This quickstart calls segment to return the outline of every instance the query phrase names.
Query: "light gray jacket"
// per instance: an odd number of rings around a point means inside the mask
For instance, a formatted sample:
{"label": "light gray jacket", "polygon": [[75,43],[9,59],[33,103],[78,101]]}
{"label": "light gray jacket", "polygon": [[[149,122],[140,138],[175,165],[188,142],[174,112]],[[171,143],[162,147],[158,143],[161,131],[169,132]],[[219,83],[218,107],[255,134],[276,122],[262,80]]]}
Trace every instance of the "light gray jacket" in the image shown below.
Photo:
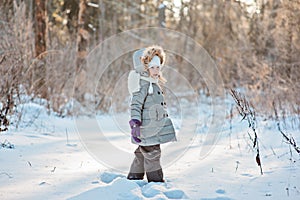
{"label": "light gray jacket", "polygon": [[159,144],[177,140],[176,139],[175,131],[172,122],[168,116],[166,109],[166,102],[164,101],[164,97],[163,92],[160,88],[156,83],[152,83],[153,90],[153,94],[148,94],[148,91],[150,84],[147,80],[140,79],[140,90],[132,94],[131,107],[131,119],[136,119],[142,122],[141,129],[141,134],[140,138],[142,143],[136,143],[133,139],[132,142],[142,146],[147,146]]}

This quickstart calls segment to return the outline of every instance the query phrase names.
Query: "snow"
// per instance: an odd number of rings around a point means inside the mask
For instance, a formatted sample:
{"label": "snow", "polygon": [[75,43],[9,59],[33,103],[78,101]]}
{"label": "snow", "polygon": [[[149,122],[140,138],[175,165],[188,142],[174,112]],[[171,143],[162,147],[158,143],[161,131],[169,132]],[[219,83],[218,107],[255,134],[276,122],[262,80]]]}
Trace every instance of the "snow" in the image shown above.
{"label": "snow", "polygon": [[[148,183],[146,179],[137,181],[132,181],[125,179],[133,157],[134,145],[130,143],[127,113],[116,113],[112,116],[103,114],[92,117],[61,118],[53,114],[48,115],[46,110],[36,102],[24,104],[20,110],[23,114],[23,122],[19,124],[17,129],[14,123],[7,132],[0,133],[0,143],[8,142],[14,145],[14,149],[0,147],[0,200],[22,199],[26,200],[39,199],[68,199],[72,200],[83,199],[190,199],[213,200],[250,199],[300,199],[300,156],[286,143],[277,129],[276,122],[257,117],[257,130],[259,141],[263,175],[260,174],[260,170],[255,161],[256,152],[252,150],[252,145],[248,135],[249,130],[246,122],[240,122],[241,118],[236,114],[232,120],[231,130],[228,117],[222,124],[224,127],[211,147],[207,141],[211,115],[209,101],[201,101],[200,109],[191,107],[190,109],[199,110],[199,119],[174,116],[173,120],[178,134],[178,142],[162,145],[162,161],[165,183]],[[300,145],[299,125],[295,116],[286,116],[286,123],[283,123],[283,130],[288,136],[292,136]],[[181,123],[188,123],[188,127],[194,134],[179,131],[186,125]],[[89,140],[85,140],[85,136],[93,141],[95,146],[89,146]],[[210,149],[206,155],[202,156],[203,149]],[[105,147],[115,147],[113,152]],[[226,104],[231,106],[232,102],[229,99]],[[188,141],[188,145],[183,145]]]}

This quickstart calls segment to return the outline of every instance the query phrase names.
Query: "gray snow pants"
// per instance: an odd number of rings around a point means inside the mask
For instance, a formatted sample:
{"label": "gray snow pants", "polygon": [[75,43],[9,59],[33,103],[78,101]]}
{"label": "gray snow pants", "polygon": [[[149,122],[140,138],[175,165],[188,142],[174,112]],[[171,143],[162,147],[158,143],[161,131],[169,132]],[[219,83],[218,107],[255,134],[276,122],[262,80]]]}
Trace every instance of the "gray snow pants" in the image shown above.
{"label": "gray snow pants", "polygon": [[163,174],[162,169],[160,163],[161,151],[159,143],[158,145],[148,146],[138,146],[138,147],[135,151],[135,157],[131,165],[130,170],[128,177],[128,179],[143,179],[144,174],[146,171],[147,178],[149,182],[153,181],[154,182],[163,182]]}

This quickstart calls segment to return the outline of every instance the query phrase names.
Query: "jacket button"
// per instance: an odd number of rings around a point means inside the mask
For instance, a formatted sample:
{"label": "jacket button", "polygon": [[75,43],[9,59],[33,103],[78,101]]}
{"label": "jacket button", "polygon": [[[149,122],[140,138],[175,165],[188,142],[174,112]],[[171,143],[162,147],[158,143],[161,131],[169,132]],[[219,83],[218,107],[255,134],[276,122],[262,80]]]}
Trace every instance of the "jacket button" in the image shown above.
{"label": "jacket button", "polygon": [[158,91],[159,96],[160,95],[160,91]]}

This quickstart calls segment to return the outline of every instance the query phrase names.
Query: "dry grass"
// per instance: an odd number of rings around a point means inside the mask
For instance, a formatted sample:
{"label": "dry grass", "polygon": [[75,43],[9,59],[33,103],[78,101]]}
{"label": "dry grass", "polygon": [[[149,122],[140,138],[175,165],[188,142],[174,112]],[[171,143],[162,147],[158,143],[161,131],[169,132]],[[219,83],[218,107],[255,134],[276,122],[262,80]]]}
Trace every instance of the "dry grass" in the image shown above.
{"label": "dry grass", "polygon": [[[300,40],[298,32],[299,28],[297,9],[291,10],[300,6],[294,2],[282,4],[280,8],[285,11],[278,14],[275,18],[271,17],[273,11],[271,7],[265,10],[264,15],[251,18],[241,11],[238,3],[220,2],[216,3],[206,3],[200,13],[195,3],[185,6],[193,6],[189,14],[193,20],[198,19],[209,22],[205,26],[199,22],[189,23],[183,18],[176,30],[185,32],[205,47],[216,62],[224,83],[224,88],[236,88],[243,89],[258,114],[272,117],[273,108],[272,103],[280,101],[287,113],[295,113],[300,117],[300,72],[299,68],[300,62],[299,58]],[[123,55],[108,66],[100,78],[96,72],[100,62],[104,62],[106,54],[96,59],[94,65],[76,71],[76,42],[66,38],[73,37],[65,30],[58,31],[59,26],[50,25],[49,29],[47,51],[35,58],[34,37],[32,20],[27,15],[25,2],[14,4],[14,10],[8,18],[5,12],[0,12],[0,86],[1,90],[0,109],[3,128],[7,126],[6,115],[14,114],[14,106],[22,103],[20,96],[27,95],[33,98],[42,98],[47,100],[47,108],[62,115],[66,114],[73,115],[75,111],[71,109],[66,111],[66,105],[74,99],[82,106],[88,108],[83,112],[99,110],[103,112],[109,112],[111,104],[117,105],[117,111],[125,111],[128,105],[125,101],[129,98],[126,86],[126,75],[132,68],[131,54]],[[180,56],[169,53],[167,57],[167,63],[188,81],[198,95],[202,90],[206,95],[210,95],[203,77],[199,75],[193,66]],[[168,88],[176,88],[178,93],[185,91],[184,81],[180,81],[176,76],[165,74],[169,81]],[[92,41],[90,47],[96,46],[97,41]],[[220,10],[223,5],[228,9]],[[87,114],[81,113],[76,110],[76,114]],[[108,47],[111,50],[118,47]],[[105,53],[110,54],[115,53],[108,51]],[[170,45],[175,44],[171,40]],[[187,50],[191,47],[186,45]],[[284,20],[289,20],[285,24]],[[271,1],[270,5],[275,2]]]}

